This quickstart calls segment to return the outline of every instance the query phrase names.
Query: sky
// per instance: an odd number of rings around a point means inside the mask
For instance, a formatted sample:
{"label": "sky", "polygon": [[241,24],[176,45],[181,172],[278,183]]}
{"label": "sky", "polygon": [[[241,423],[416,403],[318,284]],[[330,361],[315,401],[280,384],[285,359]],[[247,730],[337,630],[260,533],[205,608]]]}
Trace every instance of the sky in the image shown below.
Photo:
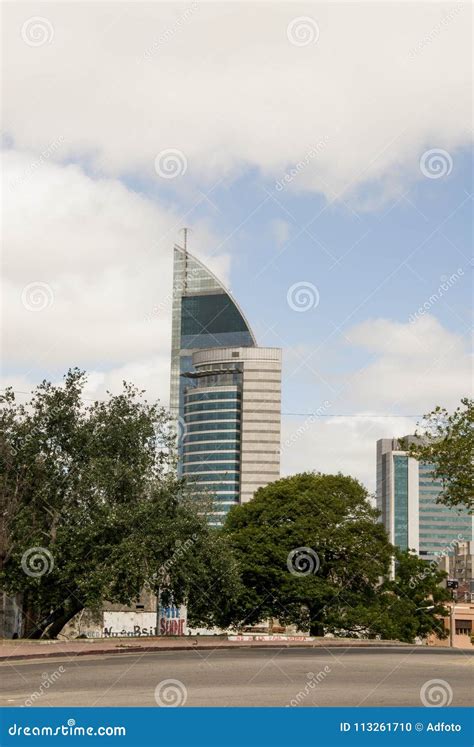
{"label": "sky", "polygon": [[3,6],[3,264],[2,387],[13,385],[20,399],[44,378],[56,381],[74,364],[89,371],[88,397],[104,397],[107,390],[119,391],[124,378],[146,389],[149,397],[168,403],[173,244],[182,241],[182,227],[189,227],[188,247],[231,288],[261,344],[283,348],[282,474],[312,469],[354,475],[374,490],[376,439],[412,433],[421,416],[439,404],[453,409],[472,389],[472,140],[471,5],[463,2],[204,3],[108,2],[8,3]]}

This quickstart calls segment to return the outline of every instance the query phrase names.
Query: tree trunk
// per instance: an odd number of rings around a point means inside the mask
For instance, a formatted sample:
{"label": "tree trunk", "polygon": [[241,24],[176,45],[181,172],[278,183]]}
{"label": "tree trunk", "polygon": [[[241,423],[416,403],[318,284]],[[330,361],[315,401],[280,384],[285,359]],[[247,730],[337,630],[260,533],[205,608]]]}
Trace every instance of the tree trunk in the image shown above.
{"label": "tree trunk", "polygon": [[312,620],[310,624],[310,636],[322,637],[324,634],[324,628],[322,624],[320,622]]}
{"label": "tree trunk", "polygon": [[40,621],[36,623],[32,626],[30,626],[28,633],[24,637],[31,639],[38,639],[42,637],[46,629],[51,625],[58,615],[62,612],[63,608],[62,607],[43,617]]}
{"label": "tree trunk", "polygon": [[50,615],[46,616],[39,622],[30,627],[27,633],[25,633],[24,637],[30,639],[37,639],[41,638],[45,630],[52,621],[54,616]]}
{"label": "tree trunk", "polygon": [[42,631],[41,625],[44,618],[45,620],[44,612],[42,617],[39,616],[40,614],[39,610],[35,608],[31,602],[31,597],[28,591],[26,591],[23,596],[22,607],[22,638],[39,638]]}
{"label": "tree trunk", "polygon": [[30,639],[36,639],[45,638],[50,639],[55,638],[71,618],[85,606],[75,599],[71,602],[69,599],[62,605],[31,627],[26,637]]}
{"label": "tree trunk", "polygon": [[43,637],[49,639],[56,638],[66,624],[79,612],[84,609],[84,605],[74,599],[74,603],[66,608],[62,608],[62,613],[53,621],[44,634]]}

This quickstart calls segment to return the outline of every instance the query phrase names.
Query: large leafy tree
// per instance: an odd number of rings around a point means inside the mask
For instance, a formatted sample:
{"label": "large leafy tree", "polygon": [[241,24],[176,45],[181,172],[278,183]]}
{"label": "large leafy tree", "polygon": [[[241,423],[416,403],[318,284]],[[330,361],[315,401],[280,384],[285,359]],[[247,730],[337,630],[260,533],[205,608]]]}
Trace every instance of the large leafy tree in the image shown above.
{"label": "large leafy tree", "polygon": [[215,566],[225,569],[213,593],[217,601],[219,593],[231,600],[239,584],[228,553],[216,540],[206,521],[207,504],[187,497],[185,487],[175,474],[174,437],[165,408],[147,402],[140,391],[125,382],[121,393],[102,401],[87,402],[83,395],[87,377],[81,370],[69,370],[61,386],[45,381],[37,387],[28,405],[18,404],[11,389],[2,396],[0,451],[0,499],[3,518],[0,551],[0,580],[7,593],[22,593],[26,635],[55,637],[72,616],[85,607],[97,607],[105,600],[127,604],[134,602],[145,584],[177,603],[187,601],[196,616],[209,612],[202,599],[213,582]]}
{"label": "large leafy tree", "polygon": [[305,473],[280,480],[258,490],[252,502],[232,509],[224,527],[241,569],[244,588],[232,613],[232,622],[239,626],[250,625],[272,617],[317,635],[327,632],[348,636],[378,636],[412,641],[415,636],[441,630],[437,614],[444,612],[439,603],[444,592],[439,588],[440,576],[432,567],[408,554],[398,554],[395,578],[391,572],[395,549],[390,545],[383,525],[378,522],[378,513],[370,504],[367,490],[356,480],[348,476]]}
{"label": "large leafy tree", "polygon": [[471,512],[474,508],[474,399],[463,398],[458,408],[452,413],[441,407],[436,408],[425,416],[419,431],[420,443],[412,445],[410,449],[413,456],[433,465],[434,476],[443,481],[443,489],[439,501],[453,507],[466,506]]}
{"label": "large leafy tree", "polygon": [[377,522],[377,513],[370,505],[366,489],[355,479],[341,475],[305,473],[279,480],[259,490],[250,503],[231,509],[225,527],[241,567],[245,592],[240,602],[242,623],[255,623],[267,617],[277,617],[284,623],[292,623],[320,635],[330,622],[335,611],[348,610],[361,604],[366,606],[375,601],[378,580],[389,571],[391,549],[384,527]]}

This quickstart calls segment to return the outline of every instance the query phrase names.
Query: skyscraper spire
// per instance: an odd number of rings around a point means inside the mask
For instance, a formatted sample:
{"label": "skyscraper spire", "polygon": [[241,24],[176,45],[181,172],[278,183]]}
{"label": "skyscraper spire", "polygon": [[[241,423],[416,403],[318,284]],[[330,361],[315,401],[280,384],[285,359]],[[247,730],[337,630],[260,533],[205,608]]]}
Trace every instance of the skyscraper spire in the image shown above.
{"label": "skyscraper spire", "polygon": [[182,227],[184,228],[180,229],[180,232],[183,232],[183,238],[184,236],[183,243],[183,248],[186,253],[187,251],[187,245],[188,227]]}

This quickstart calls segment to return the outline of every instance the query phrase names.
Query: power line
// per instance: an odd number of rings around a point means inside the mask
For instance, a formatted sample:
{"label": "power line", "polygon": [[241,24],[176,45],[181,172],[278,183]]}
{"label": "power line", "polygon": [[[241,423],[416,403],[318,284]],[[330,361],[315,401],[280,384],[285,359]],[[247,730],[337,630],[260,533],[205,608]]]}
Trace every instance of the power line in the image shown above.
{"label": "power line", "polygon": [[[382,419],[401,418],[414,419],[422,417],[424,415],[416,414],[389,414],[391,413],[368,415],[347,414],[342,413],[336,414],[329,413],[301,412],[294,412],[282,411],[281,415],[287,416],[304,417],[313,417],[317,418],[321,417],[328,418],[343,418],[366,419]],[[28,391],[16,390],[11,390],[17,394],[24,394],[28,395],[33,393]],[[82,398],[91,401],[96,401],[105,402],[108,400],[86,397]],[[0,391],[6,391],[7,387],[3,388],[0,388]]]}
{"label": "power line", "polygon": [[406,414],[381,414],[367,415],[347,414],[339,413],[341,414],[318,413],[307,413],[285,412],[282,411],[281,415],[286,415],[302,417],[318,417],[335,418],[339,417],[344,418],[372,419],[377,418],[416,418],[423,417],[422,415]]}

